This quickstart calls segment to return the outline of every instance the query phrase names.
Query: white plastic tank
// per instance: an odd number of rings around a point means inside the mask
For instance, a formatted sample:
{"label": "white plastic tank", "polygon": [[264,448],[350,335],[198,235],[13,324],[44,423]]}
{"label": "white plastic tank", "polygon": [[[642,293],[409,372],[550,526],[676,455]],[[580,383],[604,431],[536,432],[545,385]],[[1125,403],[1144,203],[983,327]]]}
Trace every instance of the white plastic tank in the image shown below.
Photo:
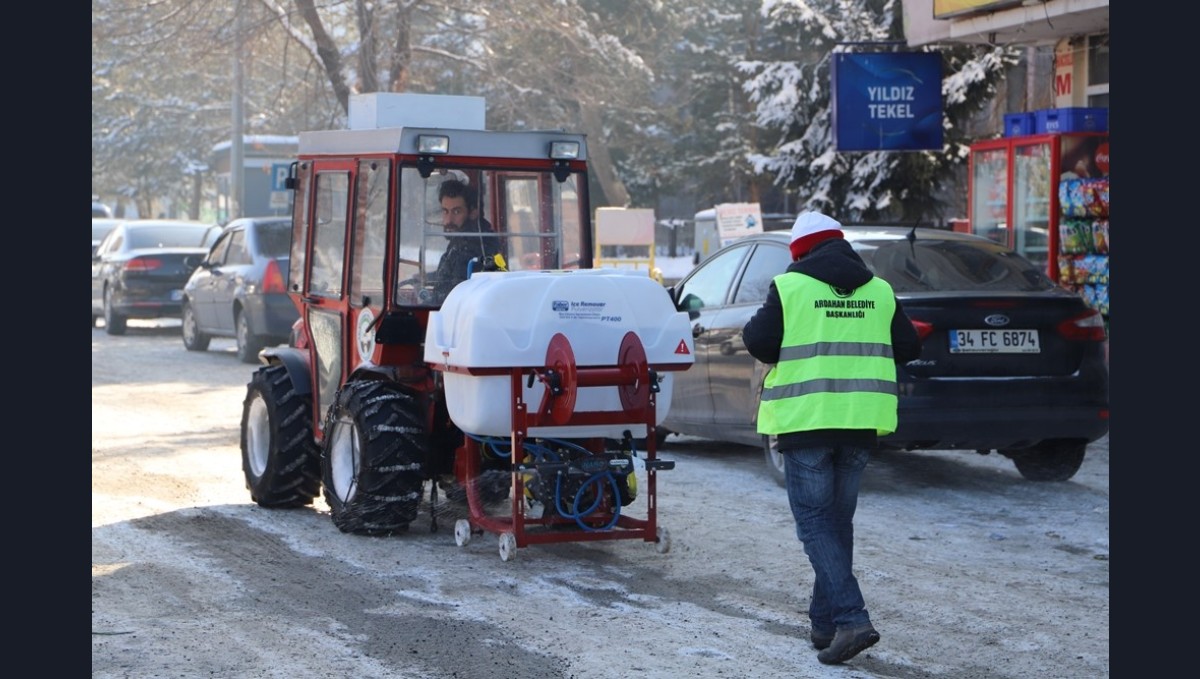
{"label": "white plastic tank", "polygon": [[[430,313],[424,348],[424,361],[437,367],[490,368],[544,368],[551,338],[560,332],[568,339],[577,367],[618,366],[621,343],[627,332],[634,331],[642,343],[650,367],[658,372],[660,389],[656,397],[656,425],[664,419],[670,407],[674,368],[689,368],[695,357],[688,315],[675,309],[665,288],[636,270],[598,269],[477,273],[451,290],[440,310]],[[446,370],[443,378],[450,417],[461,430],[474,435],[509,436],[512,431],[511,375],[469,375]],[[616,422],[609,424],[533,427],[527,433],[531,436],[619,438],[629,428],[635,437],[645,436],[644,422]],[[579,387],[574,412],[622,412],[617,386]],[[545,386],[536,379],[531,387],[523,380],[523,398],[531,413],[539,407]]]}

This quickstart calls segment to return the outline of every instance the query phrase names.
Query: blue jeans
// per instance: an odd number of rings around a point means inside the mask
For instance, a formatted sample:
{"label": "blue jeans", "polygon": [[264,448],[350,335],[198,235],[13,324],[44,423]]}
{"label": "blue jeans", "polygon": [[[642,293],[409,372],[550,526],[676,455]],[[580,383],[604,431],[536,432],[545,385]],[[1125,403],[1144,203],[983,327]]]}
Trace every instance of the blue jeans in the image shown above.
{"label": "blue jeans", "polygon": [[836,628],[860,626],[870,621],[859,585],[852,571],[853,557],[853,522],[862,473],[869,459],[870,449],[841,445],[783,450],[788,498],[796,525],[796,533],[813,568],[815,579],[808,613],[814,630],[827,634],[835,633]]}

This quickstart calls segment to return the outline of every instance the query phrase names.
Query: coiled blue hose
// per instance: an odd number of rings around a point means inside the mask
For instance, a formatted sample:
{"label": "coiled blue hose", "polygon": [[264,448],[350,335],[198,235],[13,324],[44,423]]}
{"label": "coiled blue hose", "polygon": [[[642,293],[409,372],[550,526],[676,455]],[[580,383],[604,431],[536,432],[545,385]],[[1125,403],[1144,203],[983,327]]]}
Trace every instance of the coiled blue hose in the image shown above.
{"label": "coiled blue hose", "polygon": [[[604,490],[603,486],[606,481],[611,487],[614,500],[621,497],[616,475],[609,469],[592,475],[579,487],[571,501],[569,511],[563,505],[562,474],[556,475],[554,499],[554,508],[562,517],[574,519],[578,526],[585,531],[597,531],[608,530],[615,526],[620,516],[621,505],[619,501],[613,502],[613,515],[609,522],[601,527],[589,527],[583,520],[598,510]],[[481,444],[487,452],[499,459],[511,459],[511,440],[498,437],[489,437],[466,434]],[[526,440],[523,444],[523,450],[532,457],[535,463],[547,461],[562,461],[558,452],[549,447]],[[593,455],[591,451],[571,441],[560,439],[544,439],[548,443],[571,449],[586,455]],[[579,509],[586,491],[594,485],[597,486],[594,499],[586,509]]]}

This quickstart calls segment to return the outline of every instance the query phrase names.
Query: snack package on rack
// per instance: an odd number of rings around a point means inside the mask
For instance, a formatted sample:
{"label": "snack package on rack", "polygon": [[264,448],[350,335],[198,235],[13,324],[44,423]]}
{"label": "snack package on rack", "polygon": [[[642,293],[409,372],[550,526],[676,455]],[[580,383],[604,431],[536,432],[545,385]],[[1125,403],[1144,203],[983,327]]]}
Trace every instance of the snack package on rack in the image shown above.
{"label": "snack package on rack", "polygon": [[1057,257],[1058,271],[1058,279],[1063,286],[1068,286],[1074,283],[1074,258],[1069,255],[1060,255]]}
{"label": "snack package on rack", "polygon": [[1071,178],[1060,181],[1059,186],[1059,192],[1060,212],[1063,217],[1089,217],[1085,196],[1084,179]]}
{"label": "snack package on rack", "polygon": [[1108,316],[1109,312],[1109,287],[1107,283],[1096,286],[1096,307],[1103,316]]}
{"label": "snack package on rack", "polygon": [[[1089,254],[1083,256],[1080,261],[1081,265],[1085,270],[1085,276],[1084,283],[1095,285],[1108,283],[1108,255]],[[1077,262],[1077,266],[1081,266]]]}
{"label": "snack package on rack", "polygon": [[1108,217],[1109,201],[1109,181],[1107,177],[1084,180],[1083,192],[1084,206],[1088,215],[1103,219]]}
{"label": "snack package on rack", "polygon": [[1109,240],[1108,235],[1109,227],[1109,223],[1107,219],[1097,220],[1092,222],[1092,240],[1094,252],[1100,254],[1107,254],[1109,251]]}
{"label": "snack package on rack", "polygon": [[1080,294],[1088,306],[1099,311],[1102,315],[1108,315],[1109,311],[1109,289],[1107,284],[1089,284],[1082,287]]}
{"label": "snack package on rack", "polygon": [[1059,249],[1061,254],[1085,254],[1092,250],[1092,226],[1091,221],[1071,218],[1066,218],[1059,222]]}
{"label": "snack package on rack", "polygon": [[1081,286],[1087,283],[1090,273],[1091,261],[1087,259],[1087,256],[1075,256],[1073,264],[1073,276],[1072,281],[1076,286]]}
{"label": "snack package on rack", "polygon": [[1081,287],[1080,294],[1088,307],[1097,308],[1098,304],[1097,297],[1097,286],[1091,284],[1087,284]]}

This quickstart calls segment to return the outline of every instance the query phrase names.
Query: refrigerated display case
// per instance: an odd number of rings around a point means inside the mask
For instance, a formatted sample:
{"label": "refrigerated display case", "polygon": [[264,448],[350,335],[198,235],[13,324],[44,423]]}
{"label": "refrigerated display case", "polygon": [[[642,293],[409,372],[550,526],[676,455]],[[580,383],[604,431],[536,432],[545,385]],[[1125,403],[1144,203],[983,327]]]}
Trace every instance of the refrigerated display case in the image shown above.
{"label": "refrigerated display case", "polygon": [[1073,132],[1009,137],[972,143],[969,162],[969,218],[965,229],[1004,244],[1043,268],[1053,280],[1083,296],[1088,303],[1108,318],[1108,179],[1109,173],[1108,132]]}

